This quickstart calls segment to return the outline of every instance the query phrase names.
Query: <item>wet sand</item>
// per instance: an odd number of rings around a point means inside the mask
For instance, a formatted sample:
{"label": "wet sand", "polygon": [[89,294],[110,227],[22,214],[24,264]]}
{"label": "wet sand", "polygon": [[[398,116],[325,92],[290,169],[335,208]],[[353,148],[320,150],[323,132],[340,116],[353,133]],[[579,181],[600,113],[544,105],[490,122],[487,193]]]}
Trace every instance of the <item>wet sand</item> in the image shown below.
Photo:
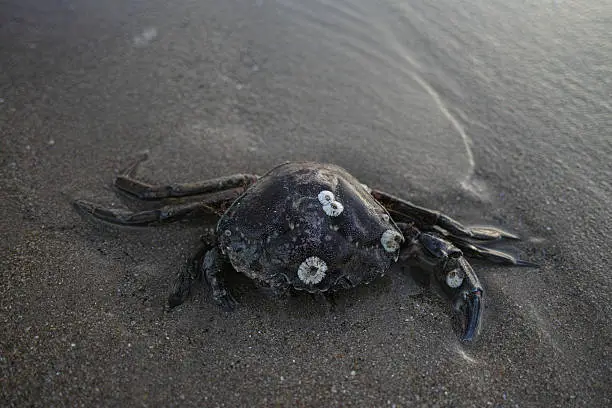
{"label": "wet sand", "polygon": [[[573,117],[576,98],[536,98],[546,84],[536,79],[524,89],[526,102],[512,95],[513,88],[498,99],[474,85],[470,95],[443,91],[447,83],[432,81],[434,70],[404,77],[401,84],[391,79],[392,62],[372,50],[372,78],[323,42],[308,40],[316,27],[305,11],[289,2],[218,2],[205,6],[195,2],[112,2],[103,6],[91,0],[57,5],[33,0],[3,3],[0,33],[0,214],[0,325],[0,406],[521,406],[610,406],[611,298],[609,266],[611,227],[610,109],[603,103],[587,103],[588,116]],[[542,268],[507,268],[476,261],[472,262],[485,287],[487,303],[481,337],[473,344],[460,344],[451,324],[449,303],[437,290],[417,284],[409,275],[395,271],[372,284],[338,294],[335,307],[305,295],[277,300],[238,276],[232,284],[241,306],[231,315],[218,310],[205,288],[199,286],[189,301],[167,314],[164,307],[171,278],[197,248],[201,229],[212,226],[211,221],[141,229],[111,227],[80,217],[70,205],[73,198],[87,198],[107,205],[126,206],[111,187],[116,173],[143,149],[151,155],[138,174],[154,182],[191,181],[240,172],[262,173],[283,160],[315,160],[340,164],[364,182],[444,212],[468,224],[482,223],[508,229],[525,239],[507,248]],[[581,81],[584,92],[601,89]],[[472,86],[466,69],[462,85]],[[360,14],[347,6],[347,16]]]}

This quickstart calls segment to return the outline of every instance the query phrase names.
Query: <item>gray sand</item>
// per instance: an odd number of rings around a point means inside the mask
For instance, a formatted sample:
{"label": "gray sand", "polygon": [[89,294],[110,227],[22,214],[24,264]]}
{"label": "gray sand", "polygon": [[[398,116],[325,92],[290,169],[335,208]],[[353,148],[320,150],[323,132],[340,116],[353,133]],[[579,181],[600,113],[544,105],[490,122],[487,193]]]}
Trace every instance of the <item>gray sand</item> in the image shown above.
{"label": "gray sand", "polygon": [[[366,2],[235,1],[57,2],[11,0],[0,4],[0,248],[0,323],[0,406],[611,406],[611,280],[609,272],[611,221],[610,67],[602,59],[612,53],[602,15],[606,9],[595,0],[578,19],[568,4],[522,10],[496,3],[484,10],[448,1],[440,10],[392,3],[369,7]],[[239,172],[260,173],[285,160],[316,160],[341,164],[365,183],[441,210],[466,223],[485,223],[510,230],[526,238],[509,249],[541,265],[541,269],[501,267],[474,261],[474,266],[486,288],[487,306],[482,334],[476,344],[461,345],[451,325],[448,301],[434,289],[424,288],[399,270],[368,286],[339,294],[336,308],[306,296],[275,300],[243,278],[232,283],[241,307],[232,315],[221,312],[201,286],[186,303],[169,314],[163,311],[171,277],[197,247],[201,228],[213,225],[209,222],[142,229],[114,228],[81,218],[69,204],[77,196],[116,206],[125,206],[110,187],[114,176],[135,154],[146,149],[152,158],[140,168],[141,177],[156,182],[190,181]]]}

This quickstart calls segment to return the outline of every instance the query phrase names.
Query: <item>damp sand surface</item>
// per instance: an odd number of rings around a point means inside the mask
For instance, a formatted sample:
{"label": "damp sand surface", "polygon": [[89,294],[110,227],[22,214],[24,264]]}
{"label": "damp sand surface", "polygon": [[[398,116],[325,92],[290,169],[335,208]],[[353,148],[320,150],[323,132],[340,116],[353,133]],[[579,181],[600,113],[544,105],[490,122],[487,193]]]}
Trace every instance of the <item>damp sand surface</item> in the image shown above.
{"label": "damp sand surface", "polygon": [[[476,406],[610,406],[611,298],[609,264],[611,225],[610,68],[604,58],[611,53],[604,1],[579,6],[565,1],[526,3],[451,1],[417,5],[391,0],[373,5],[365,1],[188,1],[50,2],[29,0],[3,2],[0,32],[0,274],[0,406]],[[442,211],[467,224],[488,224],[515,232],[525,240],[503,247],[541,268],[510,268],[473,261],[487,296],[482,334],[475,344],[461,344],[451,324],[449,303],[437,290],[420,285],[404,271],[396,270],[370,285],[339,293],[333,306],[306,295],[277,299],[240,276],[230,279],[240,306],[230,315],[219,310],[201,285],[187,302],[170,313],[163,311],[171,278],[198,247],[198,237],[214,220],[174,224],[157,228],[117,228],[84,219],[72,209],[71,199],[84,198],[119,208],[138,204],[117,195],[111,186],[116,173],[145,149],[151,158],[138,169],[143,180],[162,183],[191,181],[239,172],[261,173],[286,160],[314,160],[342,165],[364,183]]]}

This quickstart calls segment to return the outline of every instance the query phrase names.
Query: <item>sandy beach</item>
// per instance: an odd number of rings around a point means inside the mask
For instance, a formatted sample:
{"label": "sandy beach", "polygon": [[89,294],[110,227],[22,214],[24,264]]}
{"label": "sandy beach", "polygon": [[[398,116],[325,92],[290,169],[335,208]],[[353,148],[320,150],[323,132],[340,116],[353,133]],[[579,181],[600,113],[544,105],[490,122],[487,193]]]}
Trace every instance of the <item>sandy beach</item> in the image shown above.
{"label": "sandy beach", "polygon": [[[609,270],[612,230],[612,147],[611,68],[604,60],[611,55],[609,8],[598,0],[581,7],[567,2],[516,5],[495,1],[483,8],[469,1],[413,4],[390,0],[380,5],[362,1],[109,1],[11,1],[0,3],[0,310],[0,407],[118,406],[299,407],[602,407],[611,405],[612,280]],[[186,303],[168,313],[165,308],[171,278],[197,249],[202,229],[214,227],[213,219],[143,229],[109,226],[81,216],[70,204],[79,197],[117,208],[137,204],[117,195],[111,184],[118,172],[143,150],[150,158],[137,170],[140,178],[154,183],[187,182],[243,172],[261,174],[282,161],[309,160],[339,164],[365,183],[445,213],[469,225],[490,225],[516,233],[524,240],[502,247],[541,268],[511,268],[474,260],[472,264],[485,288],[486,306],[481,336],[472,344],[461,344],[451,323],[449,302],[435,287],[425,287],[399,268],[371,284],[337,294],[335,307],[305,294],[276,300],[244,277],[233,277],[231,284],[240,306],[231,314],[219,309],[201,284]]]}

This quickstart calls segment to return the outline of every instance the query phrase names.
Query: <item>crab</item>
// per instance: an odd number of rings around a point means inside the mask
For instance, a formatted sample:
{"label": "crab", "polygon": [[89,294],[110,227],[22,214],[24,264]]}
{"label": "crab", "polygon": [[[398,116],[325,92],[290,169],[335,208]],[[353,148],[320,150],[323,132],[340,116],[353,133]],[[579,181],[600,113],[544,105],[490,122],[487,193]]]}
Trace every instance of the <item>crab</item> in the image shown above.
{"label": "crab", "polygon": [[480,258],[503,264],[522,266],[537,266],[502,251],[485,247],[483,243],[501,240],[518,240],[517,236],[492,227],[468,227],[439,212],[422,207],[382,191],[368,188],[340,166],[310,162],[288,162],[275,167],[261,177],[253,174],[238,174],[194,183],[163,185],[151,185],[137,179],[135,175],[138,164],[147,158],[144,154],[116,178],[115,185],[119,191],[139,200],[155,201],[159,203],[155,209],[135,212],[125,209],[107,208],[85,200],[74,200],[76,208],[103,221],[121,225],[140,226],[169,222],[204,213],[220,216],[213,233],[192,259],[193,268],[182,269],[173,283],[167,305],[172,308],[184,302],[194,281],[204,279],[210,287],[214,301],[226,310],[233,310],[236,302],[225,282],[225,274],[232,269],[281,294],[291,289],[318,294],[325,294],[367,283],[386,273],[396,261],[423,270],[438,283],[451,299],[453,317],[459,322],[460,339],[465,342],[473,341],[480,331],[483,311],[483,287],[465,256]]}

